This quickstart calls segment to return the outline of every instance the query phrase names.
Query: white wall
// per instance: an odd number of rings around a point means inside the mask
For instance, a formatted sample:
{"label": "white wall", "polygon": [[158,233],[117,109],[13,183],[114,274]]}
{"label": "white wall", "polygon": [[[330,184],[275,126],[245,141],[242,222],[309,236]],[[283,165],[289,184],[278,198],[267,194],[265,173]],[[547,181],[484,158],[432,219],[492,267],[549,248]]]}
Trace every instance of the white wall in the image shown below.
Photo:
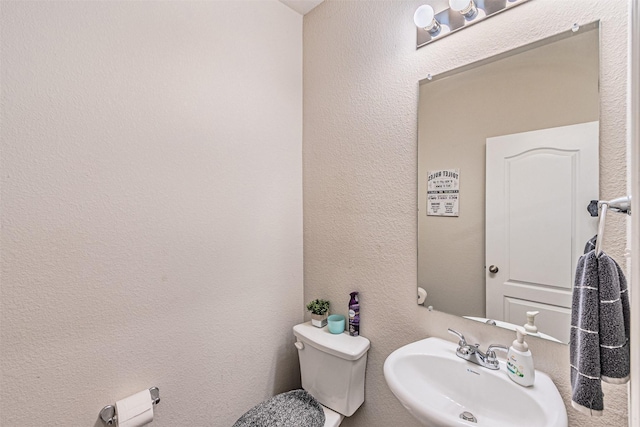
{"label": "white wall", "polygon": [[2,2],[2,236],[0,424],[4,427],[95,425],[101,407],[145,388],[159,386],[162,398],[153,426],[229,426],[247,409],[274,393],[300,385],[291,327],[303,319],[301,142],[302,134],[302,18],[283,4],[271,1],[153,2]]}
{"label": "white wall", "polygon": [[[339,313],[346,314],[349,291],[361,291],[361,333],[373,342],[368,359],[365,405],[343,424],[347,426],[419,426],[386,387],[382,372],[383,361],[395,348],[430,335],[454,340],[446,331],[448,326],[464,332],[470,342],[506,344],[513,340],[511,333],[416,306],[417,109],[419,80],[454,68],[569,29],[574,22],[585,23],[601,19],[601,154],[602,198],[618,197],[626,192],[626,157],[627,2],[623,0],[534,0],[418,50],[415,49],[416,31],[411,18],[422,1],[326,1],[304,17],[304,213],[305,296],[318,295],[330,299]],[[532,339],[530,343],[538,369],[551,374],[564,398],[572,426],[627,426],[627,398],[625,385],[605,387],[605,416],[599,419],[583,416],[570,408],[569,362],[568,347]]]}
{"label": "white wall", "polygon": [[[629,71],[630,89],[630,107],[631,113],[629,117],[629,143],[631,147],[632,163],[631,189],[632,197],[632,212],[640,212],[640,3],[636,1],[630,3],[630,38],[631,42]],[[632,215],[631,247],[636,254],[630,261],[632,274],[629,286],[635,292],[640,289],[640,259],[637,255],[640,246],[640,219],[638,215]],[[630,417],[629,421],[631,426],[640,425],[640,369],[631,370],[630,403],[629,401]],[[631,322],[631,330],[640,331],[640,298],[635,297],[630,300]],[[631,360],[632,366],[640,366],[640,340],[631,340]]]}

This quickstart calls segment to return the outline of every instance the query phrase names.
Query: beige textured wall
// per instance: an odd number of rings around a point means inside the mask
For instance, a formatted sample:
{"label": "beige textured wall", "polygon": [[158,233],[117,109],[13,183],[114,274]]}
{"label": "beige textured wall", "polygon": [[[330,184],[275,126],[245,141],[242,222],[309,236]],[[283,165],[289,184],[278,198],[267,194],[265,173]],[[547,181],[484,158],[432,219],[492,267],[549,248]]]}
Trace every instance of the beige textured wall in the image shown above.
{"label": "beige textured wall", "polygon": [[150,386],[159,386],[162,399],[152,426],[229,426],[247,409],[267,397],[300,384],[291,327],[303,319],[302,252],[302,17],[275,0],[264,1],[152,2],[2,2],[2,236],[0,425],[4,427],[51,426],[98,426],[98,411],[105,405]]}
{"label": "beige textured wall", "polygon": [[[418,284],[429,292],[426,305],[450,314],[485,317],[485,184],[486,138],[593,121],[599,119],[599,39],[597,30],[575,33],[571,37],[441,79],[424,82],[420,85],[418,120]],[[426,215],[427,171],[450,168],[460,168],[460,216],[451,218]],[[588,216],[585,205],[580,208],[580,214]],[[620,169],[620,178],[624,179],[625,169]],[[598,220],[594,218],[592,222],[595,229]],[[624,244],[619,252],[624,253]]]}
{"label": "beige textured wall", "polygon": [[[304,17],[304,220],[305,298],[323,296],[334,302],[334,310],[345,315],[349,291],[361,291],[361,333],[372,341],[367,370],[366,399],[362,408],[343,423],[347,426],[419,426],[388,390],[382,374],[383,361],[397,347],[431,335],[453,340],[446,332],[447,327],[459,329],[474,343],[510,343],[513,334],[416,306],[417,110],[419,81],[429,73],[434,75],[571,28],[571,24],[601,20],[601,141],[606,148],[600,151],[603,181],[602,196],[610,198],[625,192],[626,179],[607,179],[625,166],[627,26],[627,1],[621,0],[607,1],[534,0],[416,51],[413,12],[423,1],[375,1],[369,2],[328,0]],[[532,339],[530,343],[538,369],[551,374],[568,405],[570,397],[568,347]],[[606,416],[599,419],[585,417],[568,407],[571,426],[626,426],[626,386],[605,387]]]}

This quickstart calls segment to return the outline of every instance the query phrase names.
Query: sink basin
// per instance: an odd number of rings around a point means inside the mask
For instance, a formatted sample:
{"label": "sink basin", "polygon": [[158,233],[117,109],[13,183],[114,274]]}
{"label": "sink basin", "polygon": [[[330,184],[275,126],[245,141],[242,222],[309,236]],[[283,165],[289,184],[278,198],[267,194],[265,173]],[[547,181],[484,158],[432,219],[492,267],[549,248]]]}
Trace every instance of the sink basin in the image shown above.
{"label": "sink basin", "polygon": [[[456,344],[437,338],[428,338],[401,347],[389,355],[384,364],[384,375],[389,388],[407,410],[426,426],[441,427],[458,426],[517,427],[568,427],[568,421],[565,406],[555,385],[546,374],[536,371],[535,384],[531,387],[523,387],[510,380],[506,373],[505,363],[501,361],[499,370],[490,370],[457,357],[455,353]],[[464,412],[472,414],[476,421],[468,421],[460,417]]]}

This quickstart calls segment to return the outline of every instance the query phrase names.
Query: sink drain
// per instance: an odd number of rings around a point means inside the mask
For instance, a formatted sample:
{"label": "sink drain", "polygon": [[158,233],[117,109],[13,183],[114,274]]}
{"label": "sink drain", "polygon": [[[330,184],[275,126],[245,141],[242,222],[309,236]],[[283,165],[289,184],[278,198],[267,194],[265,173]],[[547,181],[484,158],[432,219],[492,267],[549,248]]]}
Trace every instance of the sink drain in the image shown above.
{"label": "sink drain", "polygon": [[467,411],[462,412],[459,417],[462,419],[466,421],[477,423],[477,419],[476,418],[473,414]]}

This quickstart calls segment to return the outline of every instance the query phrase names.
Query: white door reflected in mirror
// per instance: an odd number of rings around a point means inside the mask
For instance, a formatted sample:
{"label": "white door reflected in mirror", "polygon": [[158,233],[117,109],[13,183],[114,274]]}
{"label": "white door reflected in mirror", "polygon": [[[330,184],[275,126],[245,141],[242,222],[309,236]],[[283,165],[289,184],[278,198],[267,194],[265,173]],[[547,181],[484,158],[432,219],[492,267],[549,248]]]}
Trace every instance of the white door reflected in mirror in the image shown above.
{"label": "white door reflected in mirror", "polygon": [[536,310],[540,312],[537,319],[540,330],[565,342],[569,340],[573,278],[577,262],[585,245],[597,232],[597,219],[590,216],[585,209],[591,200],[598,199],[599,191],[598,173],[599,163],[598,153],[599,127],[598,121],[489,138],[486,143],[486,265],[495,263],[504,267],[491,272],[491,266],[486,276],[486,317],[518,325],[527,323],[526,312]]}

